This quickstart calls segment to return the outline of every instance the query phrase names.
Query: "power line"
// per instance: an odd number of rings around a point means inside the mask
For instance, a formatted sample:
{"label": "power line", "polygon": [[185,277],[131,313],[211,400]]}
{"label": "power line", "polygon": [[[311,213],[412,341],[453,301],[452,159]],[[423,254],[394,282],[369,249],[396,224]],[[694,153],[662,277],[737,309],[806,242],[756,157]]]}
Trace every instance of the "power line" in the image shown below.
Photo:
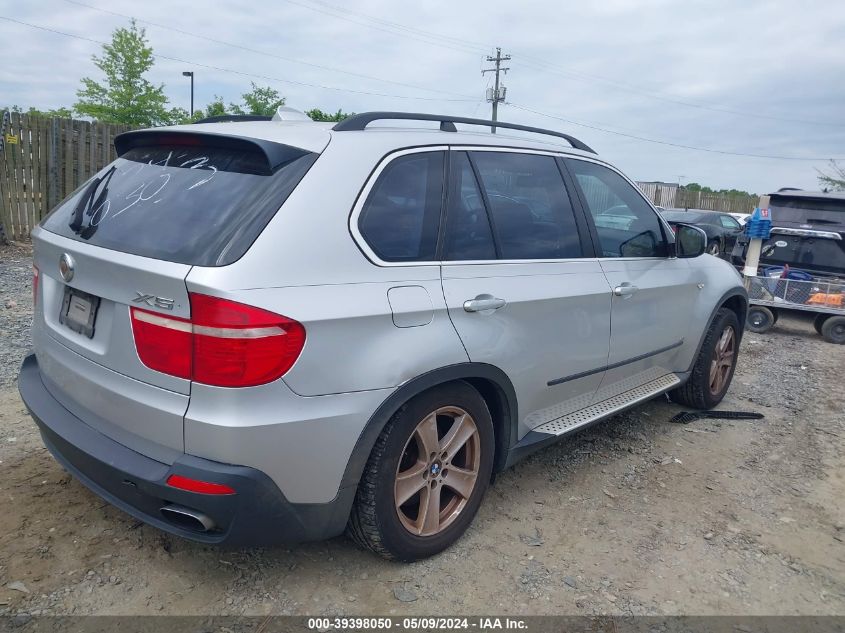
{"label": "power line", "polygon": [[[509,106],[528,112],[574,125],[640,141],[691,150],[726,155],[754,158],[803,161],[845,160],[845,158],[817,157],[801,157],[745,153],[699,147],[649,138],[613,130],[597,125],[589,124],[547,113],[514,103],[508,102]],[[153,53],[153,57],[237,75],[296,85],[372,96],[416,100],[452,102],[475,102],[475,99],[446,99],[431,97],[416,97],[347,89],[304,82],[245,72],[191,61],[176,57]],[[100,40],[69,33],[0,15],[0,19],[31,28],[97,44],[103,46],[108,44]]]}
{"label": "power line", "polygon": [[592,83],[602,83],[613,89],[638,95],[653,99],[687,107],[751,118],[764,119],[782,122],[797,123],[828,127],[845,127],[845,124],[831,123],[759,113],[751,113],[715,105],[688,101],[662,94],[650,92],[625,83],[594,75],[589,75],[561,68],[535,58],[522,56],[531,63],[522,62],[518,59],[513,63],[537,70],[568,77],[577,81]]}
{"label": "power line", "polygon": [[489,45],[485,43],[455,37],[436,33],[390,21],[385,19],[340,7],[321,0],[309,0],[311,4],[318,4],[335,11],[353,15],[358,15],[365,19],[377,22],[386,26],[392,27],[433,39],[437,39],[469,48],[474,48],[479,51],[485,52],[490,49]]}
{"label": "power line", "polygon": [[471,96],[433,88],[392,80],[306,61],[252,48],[235,43],[188,31],[174,27],[84,3],[76,0],[64,0],[65,2],[92,10],[119,17],[132,20],[158,28],[252,53],[272,58],[299,64],[328,71],[335,72],[366,79],[378,81],[408,88],[449,95],[464,97],[471,100]]}
{"label": "power line", "polygon": [[[389,33],[396,36],[407,37],[445,48],[468,54],[477,54],[482,51],[474,46],[457,42],[453,45],[449,43],[433,41],[431,37],[427,36],[413,35],[418,30],[394,23],[398,27],[406,32],[397,33],[395,27],[379,26],[342,15],[338,15],[338,11],[355,15],[356,12],[338,8],[327,3],[322,3],[329,10],[320,8],[294,0],[283,0],[286,2],[306,9],[373,29]],[[359,13],[365,21],[377,19]],[[490,47],[484,47],[484,52],[488,51]]]}
{"label": "power line", "polygon": [[[477,100],[473,98],[456,99],[433,97],[418,97],[349,89],[310,83],[247,72],[192,61],[176,57],[153,53],[154,58],[167,60],[226,73],[270,81],[355,94],[412,100],[447,102],[466,102],[473,103]],[[107,43],[96,39],[69,33],[0,15],[0,19],[39,30],[105,46]]]}
{"label": "power line", "polygon": [[507,101],[508,106],[521,110],[581,127],[640,141],[685,149],[710,153],[743,157],[768,159],[802,161],[810,161],[845,160],[841,158],[821,157],[803,157],[757,154],[699,147],[668,141],[659,140],[617,131],[596,125],[585,123],[540,111]]}
{"label": "power line", "polygon": [[[571,70],[528,55],[520,55],[518,50],[513,52],[518,56],[513,63],[541,71],[564,76],[581,81],[603,84],[616,89],[638,94],[647,98],[687,107],[751,118],[842,128],[845,124],[816,121],[764,114],[759,112],[747,112],[711,104],[699,103],[648,91],[626,83],[592,74]],[[441,35],[378,18],[359,12],[341,8],[321,0],[308,0],[335,11],[357,16],[362,20],[375,21],[385,26],[377,26],[324,10],[296,0],[285,0],[286,2],[357,24],[388,32],[397,36],[408,37],[453,50],[465,53],[476,53],[481,50],[490,50],[491,47],[454,37]],[[397,33],[395,28],[405,32]],[[433,41],[440,37],[441,42]],[[455,48],[461,45],[465,48]]]}

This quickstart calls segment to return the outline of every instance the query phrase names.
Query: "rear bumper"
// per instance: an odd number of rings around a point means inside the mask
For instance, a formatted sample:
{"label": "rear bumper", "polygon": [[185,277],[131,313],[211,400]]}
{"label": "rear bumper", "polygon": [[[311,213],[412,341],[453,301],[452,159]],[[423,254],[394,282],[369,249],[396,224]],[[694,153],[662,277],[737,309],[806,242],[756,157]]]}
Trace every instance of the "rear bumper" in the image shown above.
{"label": "rear bumper", "polygon": [[[270,477],[257,469],[226,464],[183,454],[170,466],[132,450],[94,429],[63,407],[44,387],[35,354],[24,359],[19,378],[19,391],[24,402],[38,426],[46,446],[61,465],[96,494],[136,518],[165,531],[198,542],[245,546],[320,540],[340,534],[344,529],[355,488],[343,490],[333,502],[318,504],[293,504],[287,501]],[[237,492],[232,495],[208,495],[179,490],[166,485],[167,478],[172,474],[228,485]],[[170,504],[197,511],[211,520],[215,527],[208,531],[188,529],[165,518],[160,509]]]}

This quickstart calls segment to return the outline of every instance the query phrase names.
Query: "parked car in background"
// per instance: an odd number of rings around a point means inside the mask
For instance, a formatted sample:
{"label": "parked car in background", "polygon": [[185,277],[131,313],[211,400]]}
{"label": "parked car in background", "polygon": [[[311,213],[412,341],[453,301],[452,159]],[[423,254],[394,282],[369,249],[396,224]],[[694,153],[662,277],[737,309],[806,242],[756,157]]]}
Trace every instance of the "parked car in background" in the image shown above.
{"label": "parked car in background", "polygon": [[828,276],[845,277],[845,192],[817,192],[789,189],[770,194],[770,207],[772,219],[771,237],[764,242],[761,255],[761,264],[772,266],[785,266],[804,271],[814,276]]}
{"label": "parked car in background", "polygon": [[[580,141],[562,133],[497,122],[498,134],[489,134],[490,121],[388,111],[354,115],[333,126],[303,119],[217,122],[126,132],[114,140],[118,158],[66,199],[34,231],[34,352],[22,366],[18,386],[49,450],[64,467],[104,499],[153,526],[198,542],[240,545],[324,539],[343,533],[386,558],[410,561],[438,553],[458,539],[472,522],[494,473],[578,429],[667,392],[678,404],[706,410],[720,403],[731,383],[746,319],[747,292],[728,262],[705,256],[704,231],[681,223],[674,234],[632,182]],[[508,134],[509,128],[544,135],[540,141]],[[370,122],[400,121],[391,128],[367,129]]]}
{"label": "parked car in background", "polygon": [[740,225],[744,227],[750,218],[752,214],[744,213],[727,213],[732,217],[738,221]]}
{"label": "parked car in background", "polygon": [[[748,287],[753,304],[748,313],[748,327],[754,332],[765,332],[775,324],[781,311],[796,310],[815,314],[814,327],[828,342],[845,344],[845,192],[816,192],[784,188],[769,195],[772,224],[770,238],[763,242],[758,275]],[[736,265],[743,265],[748,239],[743,235],[735,245],[731,260]]]}
{"label": "parked car in background", "polygon": [[729,257],[737,240],[743,233],[743,227],[738,220],[728,213],[696,209],[685,210],[681,209],[670,209],[662,212],[664,219],[674,228],[677,223],[691,224],[702,229],[707,236],[707,253],[721,257]]}

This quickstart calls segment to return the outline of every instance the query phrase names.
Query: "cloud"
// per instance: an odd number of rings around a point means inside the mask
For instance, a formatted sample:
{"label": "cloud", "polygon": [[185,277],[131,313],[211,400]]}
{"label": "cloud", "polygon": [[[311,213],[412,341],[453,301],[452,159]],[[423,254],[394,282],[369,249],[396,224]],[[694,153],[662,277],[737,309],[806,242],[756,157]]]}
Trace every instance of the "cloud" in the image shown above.
{"label": "cloud", "polygon": [[[154,52],[191,63],[159,59],[150,78],[164,85],[173,105],[188,107],[189,89],[182,70],[196,71],[196,105],[206,104],[216,93],[233,102],[249,88],[251,77],[202,67],[210,66],[292,82],[251,79],[277,88],[294,107],[354,111],[379,109],[438,112],[487,117],[490,106],[482,100],[489,76],[481,76],[484,55],[498,45],[513,56],[504,80],[512,103],[577,122],[674,143],[746,153],[821,158],[845,155],[845,81],[845,62],[840,43],[845,33],[845,5],[823,2],[794,3],[786,0],[689,2],[611,0],[598,3],[565,3],[543,0],[496,4],[475,0],[458,3],[392,3],[381,0],[366,0],[351,5],[329,0],[283,0],[268,3],[206,2],[201,10],[187,0],[132,2],[125,0],[81,0],[96,7],[270,53],[262,55],[145,24]],[[816,188],[816,169],[826,161],[787,161],[711,154],[644,142],[556,120],[505,105],[500,108],[500,119],[568,131],[582,139],[636,179],[697,181],[718,188],[730,186],[764,193],[785,185]],[[98,76],[90,58],[99,51],[99,45],[0,20],[4,57],[0,70],[0,102],[45,108],[72,104],[81,76]],[[63,0],[23,3],[0,0],[0,15],[105,42],[113,29],[126,24],[126,19]],[[346,70],[339,73],[293,60]]]}

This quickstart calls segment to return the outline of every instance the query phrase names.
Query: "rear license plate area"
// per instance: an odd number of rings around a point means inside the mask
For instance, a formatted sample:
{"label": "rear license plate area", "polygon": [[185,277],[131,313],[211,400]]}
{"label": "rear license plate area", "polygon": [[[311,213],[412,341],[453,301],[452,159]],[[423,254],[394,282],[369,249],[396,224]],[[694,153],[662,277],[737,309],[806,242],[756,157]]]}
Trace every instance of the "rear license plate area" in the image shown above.
{"label": "rear license plate area", "polygon": [[100,303],[100,298],[90,294],[66,286],[59,318],[60,322],[72,330],[89,338],[93,338],[97,311]]}

